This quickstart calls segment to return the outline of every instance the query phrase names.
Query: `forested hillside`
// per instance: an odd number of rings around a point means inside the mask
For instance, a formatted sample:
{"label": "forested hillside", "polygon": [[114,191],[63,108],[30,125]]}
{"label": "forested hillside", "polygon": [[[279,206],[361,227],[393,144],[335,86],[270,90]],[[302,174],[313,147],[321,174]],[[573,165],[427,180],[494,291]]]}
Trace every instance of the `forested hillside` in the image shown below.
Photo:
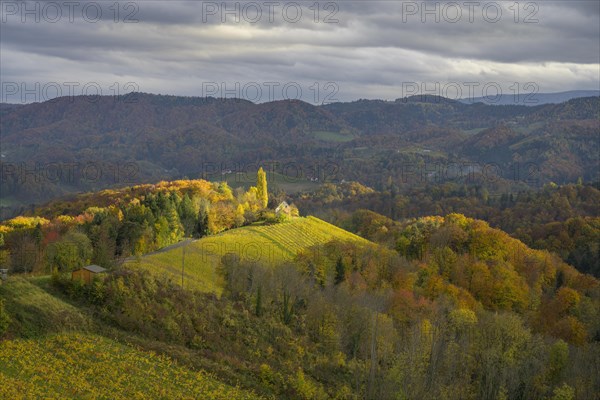
{"label": "forested hillside", "polygon": [[[1,257],[10,274],[0,287],[0,377],[13,383],[6,395],[46,393],[64,393],[64,367],[79,365],[78,371],[70,375],[77,383],[72,395],[88,396],[113,390],[159,396],[222,398],[355,399],[429,398],[466,399],[592,399],[600,391],[600,282],[591,275],[583,274],[547,250],[536,250],[483,221],[458,213],[393,220],[371,211],[331,208],[333,204],[380,198],[383,194],[352,182],[294,201],[316,202],[356,235],[312,217],[300,217],[292,206],[288,214],[275,213],[266,196],[265,173],[259,170],[254,187],[232,191],[227,184],[200,180],[165,182],[97,192],[49,203],[32,214],[3,222]],[[504,210],[518,210],[531,202],[557,201],[571,195],[571,209],[563,211],[582,218],[597,189],[569,185],[513,200]],[[109,268],[87,284],[71,277],[71,271],[93,262]],[[43,372],[30,361],[35,351],[51,366],[46,381],[35,378]],[[90,372],[110,364],[112,368],[104,380]],[[544,226],[542,208],[530,217]],[[141,371],[153,371],[145,381]],[[565,219],[567,229],[575,222]]]}
{"label": "forested hillside", "polygon": [[[582,271],[600,278],[600,221],[599,217],[600,191],[596,185],[571,184],[559,186],[547,185],[540,190],[527,190],[516,192],[504,192],[494,195],[482,186],[468,186],[449,183],[441,185],[426,184],[403,193],[393,184],[384,191],[376,191],[354,182],[335,185],[322,185],[317,191],[296,195],[293,199],[303,213],[312,214],[376,241],[388,240],[389,236],[382,237],[377,231],[367,231],[361,226],[364,222],[389,229],[400,225],[396,222],[410,218],[434,215],[444,216],[450,213],[460,213],[470,217],[484,220],[534,248],[547,250],[558,254],[562,259]],[[383,215],[370,214],[360,210],[369,210]]]}
{"label": "forested hillside", "polygon": [[[422,218],[403,225],[395,250],[363,242],[330,242],[302,251],[293,259],[275,267],[247,259],[234,252],[222,258],[217,268],[225,287],[221,297],[181,289],[178,283],[156,275],[122,269],[88,286],[56,273],[51,284],[37,284],[46,297],[62,299],[35,303],[42,315],[50,304],[70,303],[71,313],[92,315],[90,323],[72,322],[69,329],[84,332],[85,336],[52,336],[39,343],[44,346],[75,346],[68,358],[90,369],[102,365],[89,352],[103,348],[105,360],[121,371],[124,360],[144,359],[149,349],[165,355],[153,360],[152,367],[177,378],[177,387],[166,386],[171,393],[221,393],[224,384],[211,382],[202,371],[210,371],[221,382],[251,390],[268,398],[312,399],[343,398],[422,398],[433,393],[436,398],[493,399],[504,395],[510,398],[592,398],[600,386],[596,372],[599,358],[600,285],[596,279],[580,274],[547,252],[535,251],[478,221],[454,214],[444,218]],[[23,317],[32,310],[5,296],[19,281],[12,277],[0,290],[7,305],[1,313],[6,336],[14,338],[33,330],[22,330],[40,323]],[[31,349],[37,342],[6,341],[1,344],[4,362],[30,354],[22,349]],[[45,382],[13,381],[32,394],[42,390],[61,390],[59,369]],[[146,349],[112,351],[123,345],[96,338],[92,348],[85,347],[92,332],[108,333],[118,341],[132,341]],[[115,389],[120,382],[96,384],[95,377],[78,374],[81,393]],[[63,352],[53,352],[46,357],[50,365],[65,361]],[[54,330],[63,331],[57,315],[45,323]],[[165,360],[164,356],[177,359],[181,368]],[[132,386],[138,385],[135,374],[129,378]],[[231,398],[244,398],[240,391]]]}
{"label": "forested hillside", "polygon": [[598,161],[599,97],[573,99],[565,103],[535,106],[493,106],[480,103],[470,105],[442,98],[417,96],[393,101],[364,100],[315,106],[299,101],[282,101],[254,104],[245,100],[164,96],[135,93],[120,97],[75,97],[19,106],[3,105],[0,126],[2,145],[2,204],[5,216],[25,205],[73,192],[187,177],[220,180],[227,171],[249,173],[261,164],[292,180],[331,182],[354,180],[378,189],[384,188],[388,177],[409,186],[428,181],[438,183],[459,180],[463,183],[520,187],[538,187],[551,181],[558,183],[572,182],[580,178],[586,181],[598,180]]}

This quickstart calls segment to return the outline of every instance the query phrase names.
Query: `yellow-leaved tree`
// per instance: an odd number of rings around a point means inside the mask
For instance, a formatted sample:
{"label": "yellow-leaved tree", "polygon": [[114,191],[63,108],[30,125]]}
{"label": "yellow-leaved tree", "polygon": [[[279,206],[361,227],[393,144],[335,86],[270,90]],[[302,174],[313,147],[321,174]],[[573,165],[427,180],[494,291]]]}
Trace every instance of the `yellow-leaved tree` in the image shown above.
{"label": "yellow-leaved tree", "polygon": [[266,174],[261,166],[257,173],[257,195],[260,205],[264,208],[266,208],[268,204],[268,198],[267,181]]}

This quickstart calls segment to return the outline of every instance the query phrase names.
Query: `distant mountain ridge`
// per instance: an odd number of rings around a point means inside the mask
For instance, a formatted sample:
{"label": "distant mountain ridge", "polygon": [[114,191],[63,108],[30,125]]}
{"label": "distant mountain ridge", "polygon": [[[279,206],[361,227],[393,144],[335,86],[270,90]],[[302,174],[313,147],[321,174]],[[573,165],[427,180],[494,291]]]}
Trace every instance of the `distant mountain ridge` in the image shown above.
{"label": "distant mountain ridge", "polygon": [[[534,106],[512,105],[498,107],[481,103],[469,104],[433,96],[418,96],[394,101],[364,100],[315,106],[295,99],[257,104],[244,100],[169,96],[136,93],[125,97],[65,97],[46,102],[21,105],[0,105],[0,127],[2,174],[2,207],[46,200],[66,193],[168,179],[205,177],[209,179],[221,179],[221,172],[250,170],[259,164],[276,163],[281,174],[318,182],[353,180],[381,190],[389,176],[400,180],[408,164],[431,170],[450,163],[497,163],[503,179],[513,180],[510,184],[530,185],[534,182],[516,182],[509,172],[516,165],[535,167],[535,184],[571,182],[580,177],[586,180],[598,180],[598,132],[600,128],[600,97],[576,98],[563,103]],[[412,179],[424,179],[421,171],[414,171]],[[78,165],[72,170],[65,169],[63,165]],[[498,134],[502,135],[501,141],[493,138]]]}
{"label": "distant mountain ridge", "polygon": [[600,96],[600,90],[572,90],[574,91],[569,91],[553,93],[528,93],[502,94],[498,96],[467,98],[457,100],[466,104],[482,103],[490,105],[516,105],[533,106],[549,104],[559,104],[576,98],[595,97]]}
{"label": "distant mountain ridge", "polygon": [[[428,103],[453,103],[457,102],[466,104],[483,103],[489,105],[520,105],[531,106],[562,103],[577,98],[592,97],[596,97],[600,96],[600,89],[598,90],[574,90],[559,92],[537,93],[529,93],[531,92],[503,94],[499,96],[475,97],[468,97],[457,99],[448,98],[438,95],[418,94],[396,99],[395,102]],[[121,97],[128,97],[128,102],[137,102],[138,95],[147,95],[168,98],[172,98],[174,103],[184,103],[195,104],[207,102],[224,101],[232,101],[240,103],[246,103],[255,104],[248,100],[237,98],[223,98],[169,95],[159,95],[147,93],[132,93]],[[13,109],[34,103],[18,103],[0,102],[0,112]],[[376,99],[361,99],[353,101],[339,102],[341,104],[359,101],[369,101],[385,103],[391,101]],[[288,100],[276,100],[257,104],[265,104],[283,102]],[[61,97],[48,100],[46,101],[60,101],[67,97],[59,98]],[[300,100],[289,100],[290,102],[305,103]],[[98,96],[92,96],[94,102]],[[87,97],[85,96],[75,96],[78,97]]]}

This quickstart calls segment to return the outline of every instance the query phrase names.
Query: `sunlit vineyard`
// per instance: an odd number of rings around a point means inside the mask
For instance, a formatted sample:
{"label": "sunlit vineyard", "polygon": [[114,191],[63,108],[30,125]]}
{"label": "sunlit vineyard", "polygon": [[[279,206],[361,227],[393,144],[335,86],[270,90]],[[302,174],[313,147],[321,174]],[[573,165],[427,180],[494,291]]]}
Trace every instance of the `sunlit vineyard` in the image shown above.
{"label": "sunlit vineyard", "polygon": [[222,278],[216,270],[222,256],[228,253],[236,253],[242,260],[258,262],[269,265],[275,265],[291,259],[303,249],[334,240],[367,242],[362,238],[314,217],[296,218],[288,222],[272,225],[250,226],[231,230],[195,241],[185,246],[185,258],[183,247],[179,247],[163,252],[156,253],[128,263],[128,267],[137,267],[147,269],[151,272],[172,278],[175,282],[181,282],[182,274],[185,288],[220,294],[222,290]]}
{"label": "sunlit vineyard", "polygon": [[192,398],[201,399],[260,399],[260,397],[249,392],[221,383],[206,373],[190,370],[178,365],[172,360],[166,357],[120,344],[100,336],[77,334],[60,334],[35,340],[12,340],[0,342],[0,398],[9,399],[55,398],[172,399]]}

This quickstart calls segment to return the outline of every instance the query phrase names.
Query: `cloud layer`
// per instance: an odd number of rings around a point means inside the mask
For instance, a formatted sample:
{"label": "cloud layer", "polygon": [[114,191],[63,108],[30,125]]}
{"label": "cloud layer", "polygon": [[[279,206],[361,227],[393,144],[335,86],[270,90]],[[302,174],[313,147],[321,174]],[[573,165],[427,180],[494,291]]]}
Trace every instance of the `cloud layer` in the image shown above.
{"label": "cloud layer", "polygon": [[282,1],[231,2],[157,1],[119,2],[38,2],[1,1],[0,56],[1,101],[14,103],[46,100],[59,94],[114,94],[135,90],[154,93],[201,96],[245,97],[258,102],[295,97],[314,103],[371,98],[394,99],[419,91],[451,97],[481,96],[500,89],[505,93],[552,92],[576,89],[598,89],[600,80],[600,1],[485,2],[381,1],[296,2]]}

